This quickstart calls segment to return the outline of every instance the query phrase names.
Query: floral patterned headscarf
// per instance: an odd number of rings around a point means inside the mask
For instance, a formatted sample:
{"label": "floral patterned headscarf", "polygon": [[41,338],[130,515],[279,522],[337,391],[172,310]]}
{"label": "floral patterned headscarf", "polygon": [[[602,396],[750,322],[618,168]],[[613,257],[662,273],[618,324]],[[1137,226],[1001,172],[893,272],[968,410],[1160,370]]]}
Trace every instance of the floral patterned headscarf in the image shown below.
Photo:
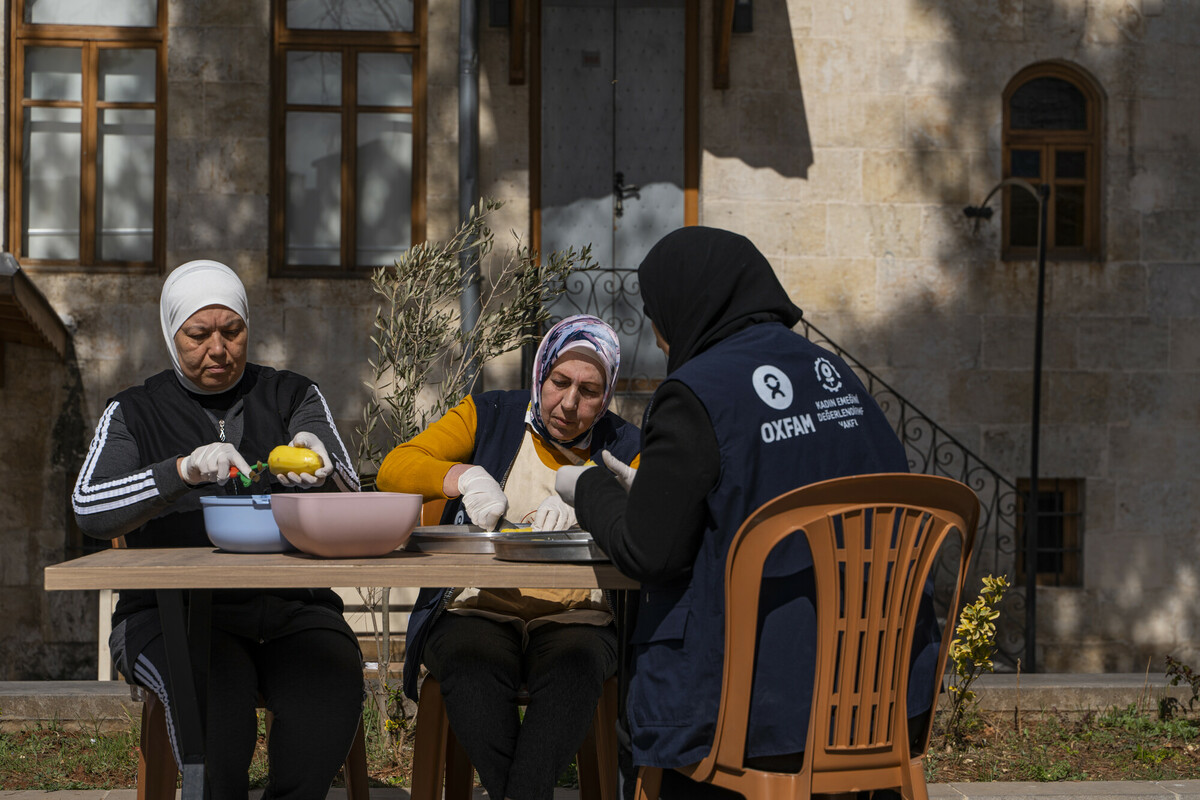
{"label": "floral patterned headscarf", "polygon": [[583,351],[595,358],[603,368],[606,385],[601,411],[593,422],[593,426],[606,412],[615,388],[620,362],[620,348],[616,332],[606,323],[597,317],[589,315],[575,315],[559,321],[547,332],[539,346],[534,360],[532,380],[530,422],[537,433],[545,439],[569,447],[577,446],[589,439],[591,428],[572,440],[565,441],[554,438],[546,427],[542,416],[541,389],[554,365],[563,354],[572,351]]}

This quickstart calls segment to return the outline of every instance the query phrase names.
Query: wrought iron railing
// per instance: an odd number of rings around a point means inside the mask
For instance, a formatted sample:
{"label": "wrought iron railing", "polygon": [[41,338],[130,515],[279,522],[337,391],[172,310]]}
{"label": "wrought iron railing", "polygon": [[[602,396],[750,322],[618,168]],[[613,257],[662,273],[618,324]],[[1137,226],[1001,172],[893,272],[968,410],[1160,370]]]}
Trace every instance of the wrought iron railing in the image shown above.
{"label": "wrought iron railing", "polygon": [[[856,371],[899,435],[908,454],[911,471],[950,477],[969,485],[979,497],[982,508],[965,603],[978,591],[984,575],[1007,575],[1011,583],[1015,579],[1018,544],[1017,526],[1018,494],[1016,486],[985,463],[972,451],[808,321],[803,318],[797,330],[816,344],[837,354]],[[996,622],[997,638],[996,669],[1002,671],[1016,670],[1017,660],[1025,653],[1026,626],[1024,592],[1015,587],[1007,593],[1000,607],[1001,616]],[[949,597],[939,597],[942,610],[948,605]]]}
{"label": "wrought iron railing", "polygon": [[[1018,492],[1015,485],[981,460],[976,454],[804,318],[796,330],[811,341],[839,355],[856,371],[899,435],[907,451],[911,471],[952,477],[970,486],[980,498],[982,509],[965,603],[979,591],[982,575],[1007,575],[1011,582],[1016,576]],[[649,348],[655,340],[642,311],[636,270],[607,269],[571,274],[551,311],[555,319],[576,313],[591,313],[608,321],[621,335],[623,355],[623,390],[619,392],[613,409],[629,420],[638,420],[654,386],[663,375],[664,360]],[[1026,629],[1024,591],[1013,587],[1002,602],[997,627],[996,669],[1011,672],[1025,651]],[[944,596],[937,599],[943,618],[950,599]]]}

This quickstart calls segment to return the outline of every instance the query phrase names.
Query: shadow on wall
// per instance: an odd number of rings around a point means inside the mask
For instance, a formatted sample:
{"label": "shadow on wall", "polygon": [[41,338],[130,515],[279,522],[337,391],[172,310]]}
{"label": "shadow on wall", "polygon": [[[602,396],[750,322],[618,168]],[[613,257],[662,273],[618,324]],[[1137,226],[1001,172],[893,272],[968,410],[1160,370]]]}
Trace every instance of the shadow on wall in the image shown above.
{"label": "shadow on wall", "polygon": [[83,540],[83,535],[75,524],[71,496],[75,482],[86,457],[93,431],[94,420],[89,420],[86,409],[84,384],[73,341],[68,340],[67,349],[64,359],[64,378],[62,388],[62,401],[57,410],[51,434],[50,463],[54,472],[62,476],[65,488],[62,494],[65,503],[64,516],[66,521],[64,547],[65,557],[73,558],[91,550]]}
{"label": "shadow on wall", "polygon": [[[1106,185],[1115,190],[1105,198],[1105,205],[1126,206],[1123,185],[1133,164],[1119,164],[1111,157],[1123,141],[1132,146],[1134,117],[1116,112],[1124,105],[1134,114],[1134,96],[1152,61],[1146,49],[1153,46],[1147,22],[1132,3],[1100,4],[1071,0],[1032,0],[1019,5],[955,0],[913,0],[905,21],[905,47],[890,71],[917,82],[907,88],[927,96],[910,98],[906,108],[906,145],[913,154],[906,179],[926,197],[940,199],[955,216],[941,220],[942,233],[937,250],[943,266],[950,267],[967,259],[999,262],[1003,199],[999,192],[988,203],[997,214],[977,227],[960,214],[962,205],[979,203],[1002,178],[1003,92],[1013,77],[1024,68],[1043,61],[1065,61],[1094,76],[1106,96],[1104,169]],[[1012,261],[1018,271],[1005,274],[1025,281],[1031,263]],[[1029,311],[1024,292],[1012,313]],[[1174,15],[1197,14],[1186,5],[1172,9]],[[1122,224],[1109,212],[1100,227]],[[1171,81],[1165,74],[1154,80]]]}
{"label": "shadow on wall", "polygon": [[718,158],[737,158],[750,167],[772,169],[784,178],[806,178],[814,160],[812,145],[793,37],[793,27],[786,0],[755,0],[753,4],[753,33],[733,34],[730,52],[730,91],[713,92],[713,14],[701,12],[703,26],[701,69],[702,116],[705,135],[703,145],[708,154]]}
{"label": "shadow on wall", "polygon": [[10,343],[6,347],[5,387],[0,394],[0,437],[11,457],[0,469],[0,478],[7,491],[4,515],[0,516],[0,538],[5,542],[0,581],[5,613],[0,621],[0,680],[63,680],[84,678],[95,674],[96,605],[94,592],[45,592],[42,586],[43,567],[82,554],[80,533],[73,524],[70,494],[90,437],[90,423],[84,419],[82,382],[72,343],[69,339],[63,361],[51,349]]}
{"label": "shadow on wall", "polygon": [[[903,42],[884,71],[899,76],[906,94],[904,148],[887,202],[924,204],[922,252],[932,256],[903,275],[888,279],[880,268],[881,285],[909,285],[896,302],[926,336],[937,336],[940,325],[960,340],[953,412],[970,403],[980,428],[980,454],[996,468],[1020,475],[1027,467],[1037,265],[1031,260],[1000,260],[1003,200],[999,193],[989,202],[996,214],[977,229],[962,214],[963,205],[978,204],[1002,177],[1003,92],[1012,77],[1031,64],[1062,59],[1094,77],[1104,93],[1101,235],[1103,260],[1051,263],[1047,271],[1041,442],[1041,475],[1077,475],[1089,480],[1088,534],[1098,546],[1079,592],[1039,592],[1038,640],[1075,670],[1095,662],[1115,671],[1144,669],[1149,656],[1156,662],[1196,624],[1179,599],[1195,593],[1188,569],[1152,561],[1145,567],[1123,550],[1135,534],[1158,538],[1163,528],[1188,531],[1159,552],[1176,552],[1195,547],[1194,513],[1187,517],[1161,500],[1164,486],[1183,485],[1178,466],[1151,477],[1138,474],[1137,462],[1121,456],[1122,443],[1152,430],[1150,417],[1105,384],[1120,381],[1132,352],[1147,366],[1143,383],[1172,385],[1154,398],[1160,423],[1163,409],[1188,407],[1172,362],[1167,329],[1191,322],[1197,312],[1163,302],[1164,269],[1153,261],[1186,261],[1191,242],[1162,243],[1185,231],[1178,219],[1195,207],[1194,188],[1183,188],[1195,157],[1195,117],[1164,109],[1194,93],[1187,81],[1200,25],[1200,6],[1165,3],[1161,16],[1142,16],[1151,4],[1042,0],[1007,5],[976,0],[912,0],[908,5]],[[1134,346],[1100,328],[1130,330],[1149,330]],[[1138,185],[1163,187],[1149,203],[1135,197]],[[1065,622],[1063,609],[1077,602],[1089,610]],[[1174,222],[1154,239],[1155,223],[1169,216]],[[895,385],[904,393],[914,383],[900,375]],[[1194,416],[1185,411],[1178,420],[1194,425]],[[1097,617],[1110,620],[1101,631]]]}

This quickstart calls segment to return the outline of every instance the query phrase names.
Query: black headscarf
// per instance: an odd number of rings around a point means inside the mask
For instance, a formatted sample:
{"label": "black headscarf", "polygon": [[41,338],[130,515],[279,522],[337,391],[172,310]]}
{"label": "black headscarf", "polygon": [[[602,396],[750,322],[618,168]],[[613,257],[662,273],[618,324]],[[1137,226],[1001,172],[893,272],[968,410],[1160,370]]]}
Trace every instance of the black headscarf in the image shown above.
{"label": "black headscarf", "polygon": [[780,322],[790,328],[800,320],[803,312],[789,298],[767,260],[746,237],[724,230],[695,226],[677,229],[656,243],[639,266],[638,272],[645,313],[654,323],[669,346],[668,373],[673,372],[689,360],[723,339],[750,325],[765,322]]}

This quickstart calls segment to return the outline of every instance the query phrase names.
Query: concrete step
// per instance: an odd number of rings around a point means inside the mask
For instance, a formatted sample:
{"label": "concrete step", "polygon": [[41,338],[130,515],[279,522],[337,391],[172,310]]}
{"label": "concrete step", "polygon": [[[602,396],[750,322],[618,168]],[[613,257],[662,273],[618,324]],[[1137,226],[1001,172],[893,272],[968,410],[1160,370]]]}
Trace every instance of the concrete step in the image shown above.
{"label": "concrete step", "polygon": [[141,702],[132,699],[130,686],[121,681],[17,681],[13,682],[0,682],[0,732],[8,732],[41,725],[59,725],[66,729],[74,730],[79,729],[104,731],[126,729],[141,716]]}
{"label": "concrete step", "polygon": [[[980,710],[1002,713],[1018,709],[1023,713],[1057,710],[1061,713],[1102,712],[1114,707],[1121,709],[1133,705],[1148,709],[1156,708],[1160,697],[1171,695],[1185,702],[1191,697],[1188,686],[1171,687],[1165,677],[1140,674],[1037,674],[1033,675],[989,674],[980,677],[975,684]],[[0,731],[16,730],[33,725],[59,724],[65,728],[109,730],[126,727],[140,715],[140,702],[131,699],[129,686],[120,681],[26,681],[22,682],[0,682]]]}
{"label": "concrete step", "polygon": [[980,677],[973,688],[977,692],[980,710],[991,712],[1011,712],[1017,708],[1023,713],[1055,710],[1061,713],[1103,712],[1113,708],[1124,709],[1130,706],[1155,710],[1161,697],[1172,696],[1186,703],[1191,697],[1190,686],[1171,686],[1166,676],[1131,673],[1113,674],[987,674]]}

